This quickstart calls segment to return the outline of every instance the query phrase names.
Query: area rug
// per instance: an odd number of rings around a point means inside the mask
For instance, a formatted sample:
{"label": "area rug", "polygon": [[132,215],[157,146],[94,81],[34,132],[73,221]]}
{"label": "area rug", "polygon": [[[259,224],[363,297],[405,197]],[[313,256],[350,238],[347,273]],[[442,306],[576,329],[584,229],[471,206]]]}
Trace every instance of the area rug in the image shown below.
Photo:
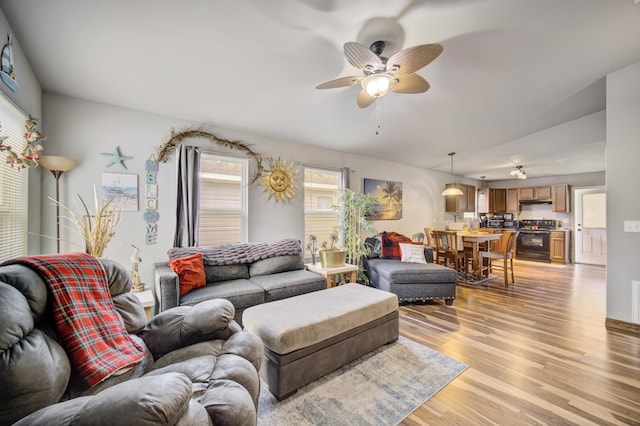
{"label": "area rug", "polygon": [[259,401],[258,426],[341,425],[396,425],[466,369],[467,365],[401,336],[397,342],[384,346],[321,378],[300,389],[290,397],[280,402],[268,392],[267,385],[263,382]]}

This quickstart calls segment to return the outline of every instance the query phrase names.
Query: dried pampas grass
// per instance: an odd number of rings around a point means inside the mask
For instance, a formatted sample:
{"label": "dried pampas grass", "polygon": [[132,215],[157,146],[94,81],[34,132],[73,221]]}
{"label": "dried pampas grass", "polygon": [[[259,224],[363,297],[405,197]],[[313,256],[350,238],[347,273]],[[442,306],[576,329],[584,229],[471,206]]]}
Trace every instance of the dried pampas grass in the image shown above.
{"label": "dried pampas grass", "polygon": [[70,208],[50,198],[55,204],[65,210],[66,215],[62,217],[76,226],[74,227],[64,226],[78,233],[84,239],[86,253],[93,255],[95,257],[102,257],[104,251],[112,237],[115,235],[115,229],[122,219],[122,206],[116,208],[113,204],[115,199],[111,198],[104,202],[99,202],[96,189],[94,185],[94,211],[90,210],[84,200],[78,195],[84,211],[80,215]]}

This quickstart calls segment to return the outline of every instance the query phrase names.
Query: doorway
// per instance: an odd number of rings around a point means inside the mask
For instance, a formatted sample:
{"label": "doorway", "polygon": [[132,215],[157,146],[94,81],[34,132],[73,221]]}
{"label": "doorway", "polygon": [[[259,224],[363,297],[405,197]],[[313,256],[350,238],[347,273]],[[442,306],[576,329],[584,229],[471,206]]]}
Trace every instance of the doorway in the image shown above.
{"label": "doorway", "polygon": [[575,232],[575,263],[582,263],[606,266],[606,188],[603,186],[589,188],[578,188],[574,190],[574,214]]}

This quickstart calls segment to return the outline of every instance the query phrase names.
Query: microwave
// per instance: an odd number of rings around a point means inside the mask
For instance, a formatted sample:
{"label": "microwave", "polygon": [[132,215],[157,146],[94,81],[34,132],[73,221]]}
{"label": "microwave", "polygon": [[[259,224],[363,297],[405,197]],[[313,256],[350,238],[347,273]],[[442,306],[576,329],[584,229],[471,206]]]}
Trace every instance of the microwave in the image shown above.
{"label": "microwave", "polygon": [[504,222],[506,222],[502,219],[488,219],[487,222],[487,227],[490,228],[500,229],[504,227]]}
{"label": "microwave", "polygon": [[515,220],[504,220],[503,227],[504,228],[510,229],[514,229],[518,227],[518,222]]}

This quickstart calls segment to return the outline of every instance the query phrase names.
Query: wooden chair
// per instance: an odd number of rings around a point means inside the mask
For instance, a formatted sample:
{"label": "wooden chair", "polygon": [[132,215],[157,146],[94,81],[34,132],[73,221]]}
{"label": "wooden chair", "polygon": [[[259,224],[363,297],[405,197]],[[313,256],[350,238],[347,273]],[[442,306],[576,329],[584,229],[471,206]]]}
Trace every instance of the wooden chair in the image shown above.
{"label": "wooden chair", "polygon": [[492,251],[481,252],[483,269],[487,276],[492,271],[493,265],[493,261],[503,259],[503,267],[505,286],[509,286],[508,275],[508,270],[511,269],[511,279],[512,283],[515,283],[513,267],[513,261],[514,253],[518,231],[503,231],[508,234],[507,242],[502,252]]}
{"label": "wooden chair", "polygon": [[431,247],[435,250],[437,249],[437,245],[436,243],[434,229],[429,227],[424,227],[426,237],[427,245]]}
{"label": "wooden chair", "polygon": [[442,231],[434,230],[435,240],[437,245],[438,263],[456,270],[456,272],[463,272],[466,281],[469,268],[464,253],[458,245],[458,236],[456,231]]}

